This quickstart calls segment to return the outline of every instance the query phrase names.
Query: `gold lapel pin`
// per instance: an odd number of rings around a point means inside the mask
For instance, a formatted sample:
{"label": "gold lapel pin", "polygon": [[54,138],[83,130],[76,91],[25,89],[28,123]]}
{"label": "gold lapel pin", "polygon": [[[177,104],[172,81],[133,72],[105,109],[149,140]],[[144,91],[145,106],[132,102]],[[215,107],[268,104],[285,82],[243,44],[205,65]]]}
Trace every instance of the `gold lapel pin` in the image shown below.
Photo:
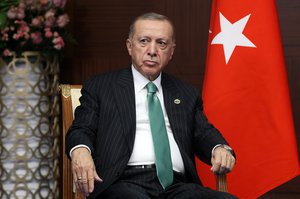
{"label": "gold lapel pin", "polygon": [[181,102],[181,100],[179,99],[175,99],[174,102],[176,104],[180,104]]}

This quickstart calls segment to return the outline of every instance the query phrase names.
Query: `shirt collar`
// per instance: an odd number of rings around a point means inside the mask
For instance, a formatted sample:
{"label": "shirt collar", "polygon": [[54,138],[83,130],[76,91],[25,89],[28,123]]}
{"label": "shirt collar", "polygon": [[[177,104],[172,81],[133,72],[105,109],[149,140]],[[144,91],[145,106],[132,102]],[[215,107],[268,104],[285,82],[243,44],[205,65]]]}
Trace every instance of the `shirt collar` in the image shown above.
{"label": "shirt collar", "polygon": [[[132,71],[135,88],[135,92],[138,92],[145,88],[145,87],[149,82],[150,81],[139,72],[137,71],[133,65],[132,66]],[[152,81],[156,86],[158,88],[158,92],[161,93],[161,72],[158,77],[153,81]]]}

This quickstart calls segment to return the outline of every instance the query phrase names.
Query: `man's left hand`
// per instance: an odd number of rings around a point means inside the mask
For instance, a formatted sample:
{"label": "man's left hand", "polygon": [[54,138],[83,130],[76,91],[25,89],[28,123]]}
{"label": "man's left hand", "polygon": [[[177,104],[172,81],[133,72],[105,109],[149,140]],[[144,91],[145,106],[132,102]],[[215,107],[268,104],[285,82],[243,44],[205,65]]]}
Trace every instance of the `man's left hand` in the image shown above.
{"label": "man's left hand", "polygon": [[216,174],[225,174],[231,171],[232,171],[233,168],[235,164],[235,158],[230,151],[220,146],[216,148],[215,148],[212,155],[211,162],[212,164],[211,171]]}

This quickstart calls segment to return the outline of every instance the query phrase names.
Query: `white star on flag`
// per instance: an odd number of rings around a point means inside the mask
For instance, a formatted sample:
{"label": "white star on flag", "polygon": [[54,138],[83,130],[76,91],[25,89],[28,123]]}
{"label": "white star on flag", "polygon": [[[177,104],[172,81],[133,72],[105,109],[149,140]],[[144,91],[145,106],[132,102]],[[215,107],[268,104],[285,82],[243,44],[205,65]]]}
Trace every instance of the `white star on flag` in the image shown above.
{"label": "white star on flag", "polygon": [[225,56],[226,64],[227,64],[236,46],[253,47],[257,47],[242,33],[249,19],[251,14],[248,15],[238,21],[234,23],[233,24],[226,19],[222,14],[223,13],[219,12],[220,20],[221,32],[216,35],[213,39],[211,43],[212,44],[222,44],[223,46]]}

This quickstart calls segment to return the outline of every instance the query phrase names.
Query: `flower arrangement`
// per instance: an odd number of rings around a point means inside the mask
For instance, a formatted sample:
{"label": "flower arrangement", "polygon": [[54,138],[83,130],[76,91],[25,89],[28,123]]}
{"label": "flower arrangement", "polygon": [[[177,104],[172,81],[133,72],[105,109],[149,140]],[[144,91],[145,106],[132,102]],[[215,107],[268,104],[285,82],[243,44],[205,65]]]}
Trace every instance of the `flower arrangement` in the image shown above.
{"label": "flower arrangement", "polygon": [[67,0],[0,0],[0,57],[11,56],[13,51],[18,54],[24,51],[39,51],[45,54],[56,54],[61,55],[61,51],[64,47],[65,43],[73,40],[71,34],[67,31],[66,26],[69,22],[69,18],[64,9]]}

